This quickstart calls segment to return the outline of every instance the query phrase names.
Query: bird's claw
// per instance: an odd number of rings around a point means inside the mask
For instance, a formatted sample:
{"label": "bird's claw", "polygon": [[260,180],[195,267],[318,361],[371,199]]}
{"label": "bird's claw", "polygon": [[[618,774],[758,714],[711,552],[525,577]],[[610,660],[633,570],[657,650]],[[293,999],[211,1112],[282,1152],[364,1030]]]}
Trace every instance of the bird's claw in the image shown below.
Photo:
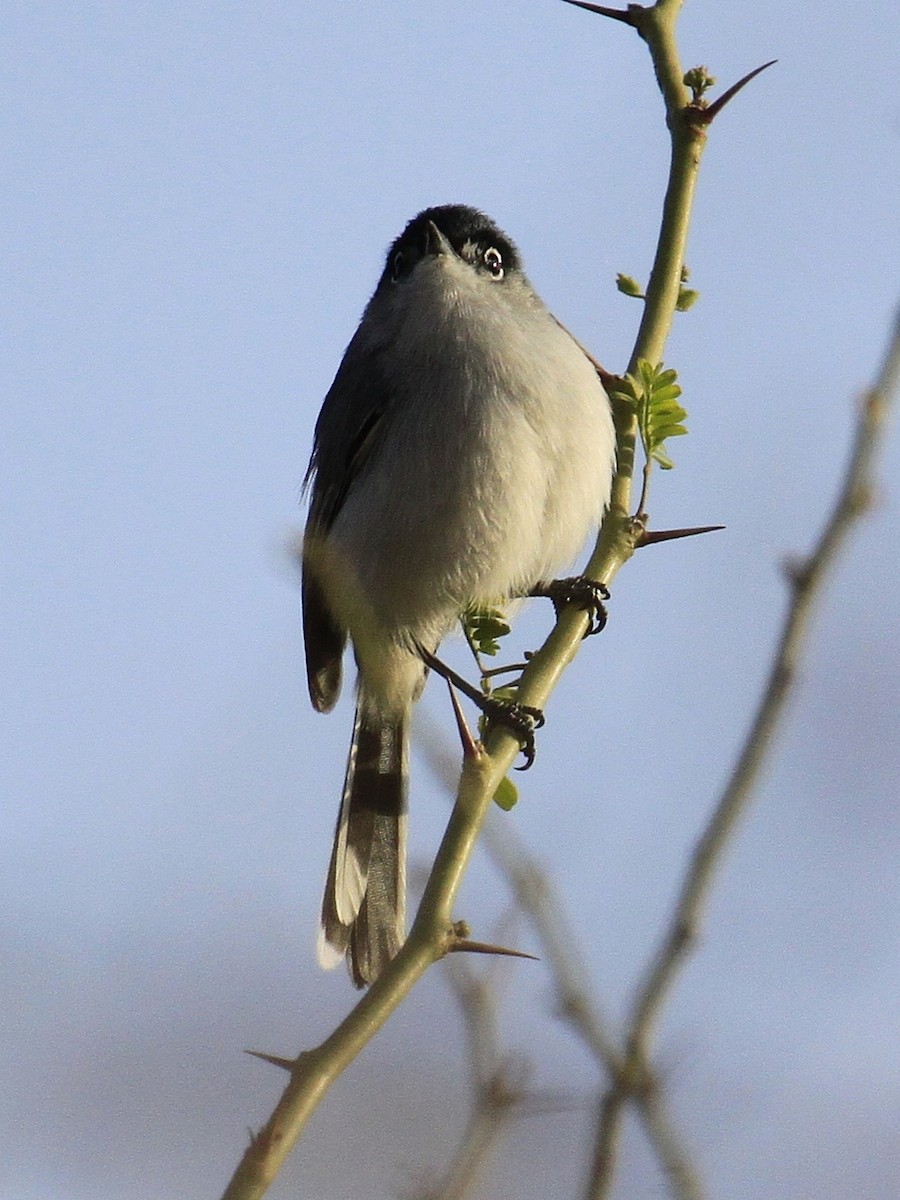
{"label": "bird's claw", "polygon": [[551,581],[536,590],[536,594],[548,597],[553,604],[557,619],[567,604],[574,604],[588,614],[589,624],[584,636],[587,637],[601,632],[607,623],[607,614],[604,602],[610,598],[609,590],[603,583],[583,576],[576,576]]}
{"label": "bird's claw", "polygon": [[536,707],[520,704],[514,701],[488,697],[485,712],[489,723],[503,726],[518,738],[526,762],[516,770],[528,770],[532,765],[536,756],[535,731],[545,725],[545,719],[542,711]]}

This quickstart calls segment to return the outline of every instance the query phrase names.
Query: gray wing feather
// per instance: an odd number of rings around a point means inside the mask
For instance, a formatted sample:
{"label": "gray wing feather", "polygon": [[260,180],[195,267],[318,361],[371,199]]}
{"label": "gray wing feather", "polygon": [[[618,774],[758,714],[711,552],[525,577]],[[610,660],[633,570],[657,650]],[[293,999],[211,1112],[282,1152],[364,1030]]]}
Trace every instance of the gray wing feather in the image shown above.
{"label": "gray wing feather", "polygon": [[317,420],[313,450],[303,486],[310,489],[310,508],[304,539],[302,594],[304,640],[309,691],[313,707],[322,712],[330,710],[338,699],[341,683],[341,662],[348,634],[334,618],[315,570],[315,543],[326,536],[352,487],[379,440],[391,395],[381,367],[379,350],[360,329],[349,344]]}

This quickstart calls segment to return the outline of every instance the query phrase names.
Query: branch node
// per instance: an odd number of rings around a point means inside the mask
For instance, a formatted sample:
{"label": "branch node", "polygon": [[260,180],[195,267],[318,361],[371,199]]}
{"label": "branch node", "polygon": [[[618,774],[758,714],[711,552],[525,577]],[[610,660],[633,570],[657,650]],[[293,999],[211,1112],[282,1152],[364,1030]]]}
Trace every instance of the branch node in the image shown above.
{"label": "branch node", "polygon": [[271,1122],[256,1131],[249,1127],[248,1131],[249,1143],[251,1151],[264,1154],[270,1150],[277,1142],[281,1136],[274,1124]]}
{"label": "branch node", "polygon": [[639,1100],[644,1100],[654,1095],[658,1089],[658,1082],[652,1069],[646,1060],[643,1048],[633,1041],[629,1049],[627,1055],[613,1074],[615,1089],[622,1097]]}
{"label": "branch node", "polygon": [[811,565],[808,559],[793,556],[784,560],[782,564],[782,573],[792,592],[798,593],[808,586],[811,573]]}

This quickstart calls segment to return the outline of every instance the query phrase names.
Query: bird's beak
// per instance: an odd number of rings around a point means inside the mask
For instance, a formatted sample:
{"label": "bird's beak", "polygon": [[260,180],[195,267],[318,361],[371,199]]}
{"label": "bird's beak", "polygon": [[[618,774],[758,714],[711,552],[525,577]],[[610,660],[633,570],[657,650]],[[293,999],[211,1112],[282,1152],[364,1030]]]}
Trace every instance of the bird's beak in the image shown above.
{"label": "bird's beak", "polygon": [[426,228],[426,255],[450,255],[454,253],[452,245],[433,221],[429,221]]}

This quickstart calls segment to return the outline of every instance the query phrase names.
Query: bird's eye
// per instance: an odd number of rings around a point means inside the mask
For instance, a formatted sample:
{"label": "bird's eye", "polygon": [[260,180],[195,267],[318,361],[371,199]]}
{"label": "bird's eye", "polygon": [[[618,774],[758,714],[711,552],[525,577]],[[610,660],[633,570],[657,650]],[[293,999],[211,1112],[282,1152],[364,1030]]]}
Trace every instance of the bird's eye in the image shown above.
{"label": "bird's eye", "polygon": [[504,275],[504,271],[502,255],[496,247],[490,247],[484,252],[483,259],[484,264],[490,273],[494,280],[498,280],[502,279]]}
{"label": "bird's eye", "polygon": [[395,281],[401,277],[405,272],[405,256],[403,251],[397,251],[393,257],[391,265],[391,278]]}

